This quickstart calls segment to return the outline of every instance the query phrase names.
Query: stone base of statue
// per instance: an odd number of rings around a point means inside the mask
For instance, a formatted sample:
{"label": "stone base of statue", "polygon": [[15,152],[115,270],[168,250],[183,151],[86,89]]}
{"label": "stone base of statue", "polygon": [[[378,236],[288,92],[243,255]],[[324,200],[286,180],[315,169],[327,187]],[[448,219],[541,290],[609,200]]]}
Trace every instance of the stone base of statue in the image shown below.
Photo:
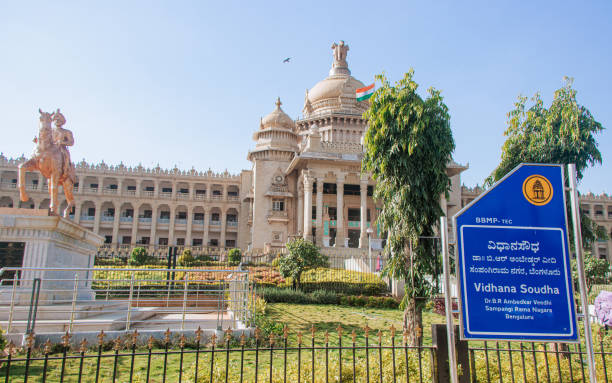
{"label": "stone base of statue", "polygon": [[47,210],[39,210],[12,208],[0,208],[0,265],[5,268],[23,268],[18,271],[4,270],[0,278],[2,282],[0,289],[0,305],[29,305],[33,295],[33,291],[38,290],[38,305],[43,306],[51,304],[68,304],[74,300],[75,296],[77,301],[91,301],[96,297],[91,287],[92,272],[85,270],[68,270],[79,268],[93,268],[95,254],[98,248],[104,242],[102,237],[67,219],[57,216],[50,216]]}

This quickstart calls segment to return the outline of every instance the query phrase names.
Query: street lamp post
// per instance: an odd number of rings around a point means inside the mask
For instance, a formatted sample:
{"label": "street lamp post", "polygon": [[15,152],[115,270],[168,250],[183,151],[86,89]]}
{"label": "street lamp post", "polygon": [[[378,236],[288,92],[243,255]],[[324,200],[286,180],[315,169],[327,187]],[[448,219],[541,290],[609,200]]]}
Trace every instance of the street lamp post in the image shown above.
{"label": "street lamp post", "polygon": [[372,271],[372,258],[371,249],[372,251],[371,244],[371,237],[373,233],[373,231],[371,227],[368,227],[366,231],[368,238],[368,248],[369,268],[371,273]]}

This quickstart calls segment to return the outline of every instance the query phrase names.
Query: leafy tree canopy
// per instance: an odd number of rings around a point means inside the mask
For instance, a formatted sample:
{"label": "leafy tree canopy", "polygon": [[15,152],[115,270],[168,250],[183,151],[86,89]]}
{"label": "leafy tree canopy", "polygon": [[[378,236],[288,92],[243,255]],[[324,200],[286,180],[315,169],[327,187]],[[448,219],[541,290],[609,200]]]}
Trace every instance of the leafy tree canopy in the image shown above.
{"label": "leafy tree canopy", "polygon": [[286,247],[289,253],[278,259],[278,268],[281,275],[285,278],[291,277],[293,280],[294,287],[300,288],[300,279],[303,272],[311,268],[326,267],[328,264],[327,258],[319,252],[319,250],[313,243],[302,238],[297,238],[287,242]]}
{"label": "leafy tree canopy", "polygon": [[[545,163],[566,164],[575,163],[578,181],[582,180],[585,170],[590,166],[602,163],[602,156],[598,149],[594,135],[604,129],[602,125],[596,121],[588,109],[576,102],[576,91],[572,87],[573,79],[566,77],[564,86],[556,91],[551,105],[547,110],[538,92],[531,100],[533,105],[527,108],[527,97],[519,96],[514,109],[508,113],[507,129],[504,134],[507,138],[502,148],[501,162],[485,181],[485,186],[490,186],[499,180],[521,163]],[[606,236],[588,216],[582,214],[581,219],[582,234],[585,246],[589,248],[596,238],[605,240]]]}
{"label": "leafy tree canopy", "polygon": [[[432,236],[439,219],[444,213],[440,205],[440,198],[450,190],[450,183],[446,168],[455,147],[450,126],[450,117],[439,91],[433,88],[428,89],[428,97],[424,99],[417,93],[418,84],[413,80],[412,68],[402,79],[392,86],[384,75],[375,76],[381,85],[371,99],[371,105],[364,115],[368,122],[369,127],[365,135],[363,166],[364,171],[368,171],[377,182],[374,197],[383,203],[378,222],[388,235],[385,250],[390,259],[384,271],[389,275],[406,281],[406,293],[405,300],[407,321],[420,326],[420,313],[425,300],[432,292],[431,285],[426,275],[433,275],[437,256],[433,255],[432,241],[419,238],[425,236]],[[414,311],[415,317],[410,317]]]}
{"label": "leafy tree canopy", "polygon": [[527,97],[519,96],[514,109],[508,113],[507,129],[504,134],[508,137],[502,148],[501,162],[486,180],[488,186],[499,180],[515,167],[524,162],[531,163],[541,163],[576,164],[577,178],[581,180],[587,167],[596,164],[602,164],[602,159],[594,135],[604,129],[600,123],[596,121],[587,108],[577,103],[576,98],[576,91],[572,87],[573,80],[566,77],[564,86],[556,91],[551,105],[548,109],[544,107],[540,94],[536,93],[532,99],[533,104],[527,109]]}

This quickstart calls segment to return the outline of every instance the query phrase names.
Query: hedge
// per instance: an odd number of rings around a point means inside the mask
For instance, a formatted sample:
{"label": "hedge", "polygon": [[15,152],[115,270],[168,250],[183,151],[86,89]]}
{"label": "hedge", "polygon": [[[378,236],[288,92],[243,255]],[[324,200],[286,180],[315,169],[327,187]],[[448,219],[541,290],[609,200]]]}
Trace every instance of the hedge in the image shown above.
{"label": "hedge", "polygon": [[311,293],[306,293],[302,291],[289,288],[284,288],[266,287],[258,290],[258,295],[262,297],[266,302],[273,303],[315,304],[338,304],[348,306],[378,308],[399,308],[399,301],[391,297],[360,296],[344,296],[328,290],[316,290]]}

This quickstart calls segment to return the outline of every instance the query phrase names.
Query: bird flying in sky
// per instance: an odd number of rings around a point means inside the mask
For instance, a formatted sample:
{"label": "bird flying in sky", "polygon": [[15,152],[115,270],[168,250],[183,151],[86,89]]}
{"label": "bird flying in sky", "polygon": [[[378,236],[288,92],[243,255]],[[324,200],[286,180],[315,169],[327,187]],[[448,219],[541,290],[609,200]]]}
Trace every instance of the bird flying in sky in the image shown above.
{"label": "bird flying in sky", "polygon": [[284,63],[286,63],[290,62],[291,58],[292,57],[288,57],[284,59],[283,62]]}

